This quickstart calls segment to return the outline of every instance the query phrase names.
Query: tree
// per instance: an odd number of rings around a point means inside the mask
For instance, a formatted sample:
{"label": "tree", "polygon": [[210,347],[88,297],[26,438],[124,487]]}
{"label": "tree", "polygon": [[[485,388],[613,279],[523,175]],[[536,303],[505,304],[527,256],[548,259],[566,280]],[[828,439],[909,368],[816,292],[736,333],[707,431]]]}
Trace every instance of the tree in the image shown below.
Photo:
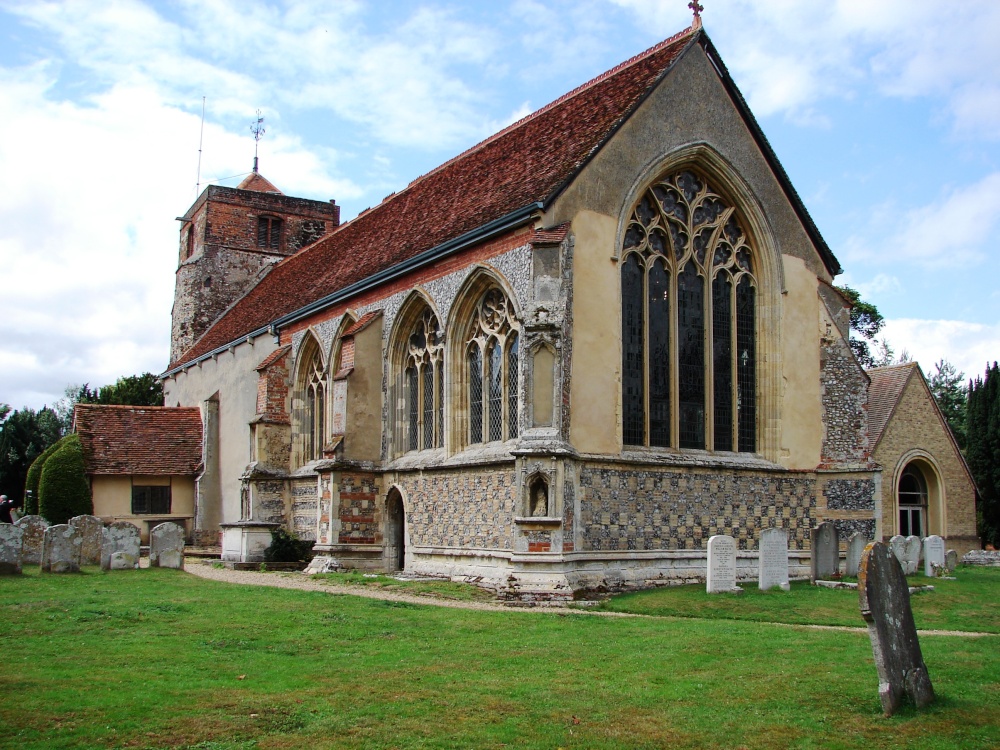
{"label": "tree", "polygon": [[60,441],[60,445],[47,459],[42,467],[39,485],[39,513],[51,524],[60,524],[65,523],[74,516],[93,513],[93,506],[90,488],[86,475],[81,441],[77,434],[71,434]]}
{"label": "tree", "polygon": [[118,379],[114,385],[103,386],[91,392],[87,383],[78,390],[76,402],[110,405],[157,406],[163,405],[162,384],[156,376],[148,372],[141,375],[125,376]]}
{"label": "tree", "polygon": [[35,459],[48,447],[58,440],[63,432],[63,426],[57,414],[50,408],[44,407],[37,412],[27,407],[10,413],[8,408],[8,416],[0,428],[0,492],[11,498],[23,498],[26,476],[29,468]]}
{"label": "tree", "polygon": [[[858,291],[848,286],[836,287],[851,301],[850,324],[851,332],[859,335],[850,337],[850,345],[856,357],[861,365],[866,368],[879,366],[869,347],[869,342],[876,345],[876,337],[883,327],[885,321],[875,305],[862,299]],[[893,353],[883,337],[881,345],[888,350],[888,358],[892,359]]]}
{"label": "tree", "polygon": [[968,387],[965,383],[965,373],[959,371],[947,360],[943,359],[935,364],[936,371],[929,379],[929,387],[951,430],[960,448],[964,451],[966,447],[966,420],[969,391]]}
{"label": "tree", "polygon": [[45,449],[31,464],[26,475],[23,511],[25,515],[31,515],[38,514],[38,504],[39,486],[42,468],[49,457],[59,448],[61,443],[66,438],[62,438]]}
{"label": "tree", "polygon": [[984,378],[977,377],[969,386],[966,420],[966,459],[978,487],[977,510],[978,532],[984,544],[1000,545],[1000,369],[995,361],[992,366],[988,366]]}

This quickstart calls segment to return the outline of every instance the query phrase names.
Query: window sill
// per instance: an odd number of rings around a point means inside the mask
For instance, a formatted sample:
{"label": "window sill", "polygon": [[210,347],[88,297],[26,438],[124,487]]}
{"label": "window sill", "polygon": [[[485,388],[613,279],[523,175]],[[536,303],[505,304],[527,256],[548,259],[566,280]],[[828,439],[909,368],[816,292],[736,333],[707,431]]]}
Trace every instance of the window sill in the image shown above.
{"label": "window sill", "polygon": [[515,517],[514,522],[516,525],[528,528],[559,528],[562,524],[562,518],[558,517]]}

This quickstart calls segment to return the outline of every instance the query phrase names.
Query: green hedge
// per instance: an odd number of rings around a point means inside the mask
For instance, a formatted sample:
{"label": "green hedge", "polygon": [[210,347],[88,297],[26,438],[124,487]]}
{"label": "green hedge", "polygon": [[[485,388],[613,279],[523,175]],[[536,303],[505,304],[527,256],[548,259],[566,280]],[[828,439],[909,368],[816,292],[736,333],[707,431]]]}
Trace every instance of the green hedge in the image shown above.
{"label": "green hedge", "polygon": [[40,478],[38,502],[40,514],[51,524],[63,524],[74,516],[94,513],[91,492],[86,476],[81,443],[78,434],[72,434],[60,441],[57,448],[43,465]]}
{"label": "green hedge", "polygon": [[[29,468],[26,477],[23,511],[24,515],[35,515],[39,513],[39,484],[43,466],[48,459],[63,443],[68,438],[64,437],[51,445],[36,458]],[[27,495],[30,489],[31,495]]]}

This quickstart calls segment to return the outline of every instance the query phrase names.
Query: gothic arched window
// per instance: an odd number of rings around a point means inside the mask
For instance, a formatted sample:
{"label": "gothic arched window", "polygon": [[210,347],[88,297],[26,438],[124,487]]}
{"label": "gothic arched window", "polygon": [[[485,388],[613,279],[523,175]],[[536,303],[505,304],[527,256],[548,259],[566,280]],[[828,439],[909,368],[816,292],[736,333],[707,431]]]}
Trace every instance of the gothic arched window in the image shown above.
{"label": "gothic arched window", "polygon": [[321,355],[317,347],[313,352],[306,366],[304,390],[304,420],[303,429],[305,441],[304,452],[304,457],[307,461],[321,458],[322,450],[325,443],[326,431],[325,417],[326,411],[326,383]]}
{"label": "gothic arched window", "polygon": [[403,384],[405,404],[405,423],[406,437],[405,450],[419,450],[443,446],[443,368],[444,340],[436,317],[429,308],[422,314],[411,329],[406,346]]}
{"label": "gothic arched window", "polygon": [[899,534],[905,536],[913,535],[918,536],[923,536],[927,533],[926,514],[928,503],[928,491],[927,482],[922,472],[914,463],[909,463],[900,476],[898,489],[899,525]]}
{"label": "gothic arched window", "polygon": [[511,439],[518,436],[518,387],[519,335],[511,304],[500,288],[492,287],[484,294],[477,305],[465,349],[469,405],[469,443],[473,444]]}
{"label": "gothic arched window", "polygon": [[623,441],[629,445],[755,452],[757,442],[756,409],[756,283],[750,243],[734,207],[712,190],[705,179],[687,168],[660,179],[644,193],[630,216],[621,252]]}

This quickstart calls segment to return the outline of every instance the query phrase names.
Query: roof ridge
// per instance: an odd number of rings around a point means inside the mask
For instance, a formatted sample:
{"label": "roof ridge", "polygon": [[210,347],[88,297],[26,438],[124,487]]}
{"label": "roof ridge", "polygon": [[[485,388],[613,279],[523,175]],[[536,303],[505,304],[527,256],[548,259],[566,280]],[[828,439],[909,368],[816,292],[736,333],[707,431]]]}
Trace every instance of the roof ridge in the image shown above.
{"label": "roof ridge", "polygon": [[164,405],[155,406],[145,405],[113,404],[81,403],[76,403],[73,408],[84,408],[117,409],[121,410],[132,409],[146,409],[169,410],[183,410],[188,409],[197,411],[200,407],[184,407],[178,406],[172,407]]}

